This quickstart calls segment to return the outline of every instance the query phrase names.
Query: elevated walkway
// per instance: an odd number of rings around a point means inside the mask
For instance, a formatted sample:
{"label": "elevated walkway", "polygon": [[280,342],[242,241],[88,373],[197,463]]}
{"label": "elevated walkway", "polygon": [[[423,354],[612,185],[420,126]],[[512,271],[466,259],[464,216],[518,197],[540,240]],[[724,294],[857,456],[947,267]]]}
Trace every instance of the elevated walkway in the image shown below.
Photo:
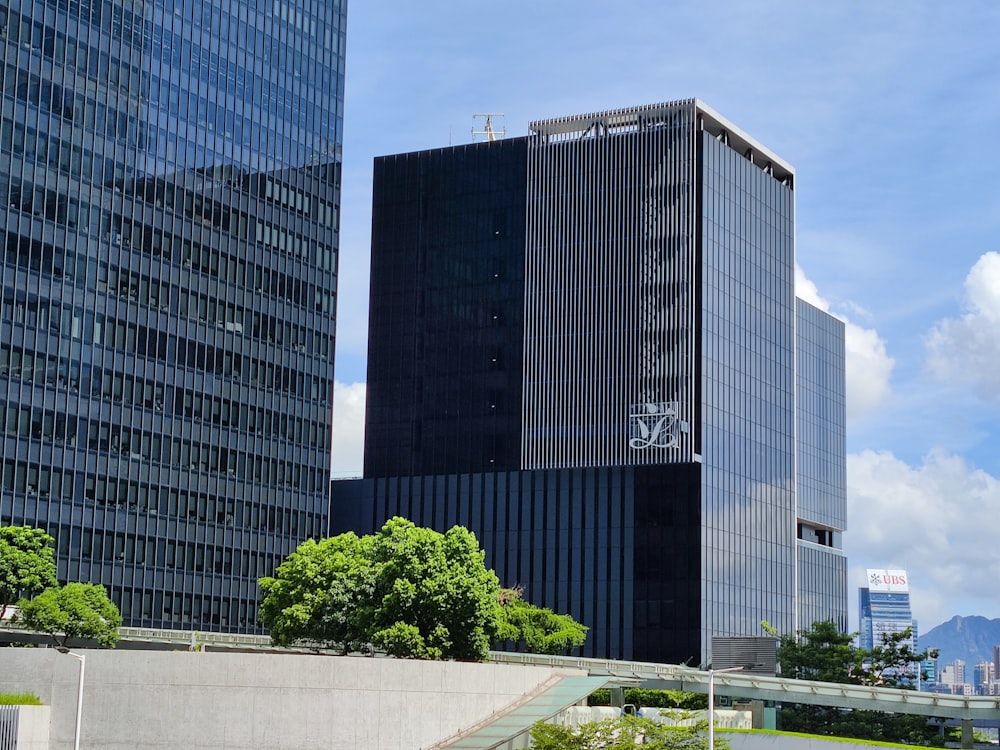
{"label": "elevated walkway", "polygon": [[[737,695],[744,698],[861,709],[963,720],[973,720],[977,726],[988,726],[1000,721],[1000,696],[961,696],[773,677],[739,672],[716,672],[714,678],[716,695]],[[498,652],[491,652],[491,660],[502,663],[531,664],[585,670],[589,675],[633,681],[642,688],[679,690],[707,694],[709,675],[707,671],[675,665]]]}

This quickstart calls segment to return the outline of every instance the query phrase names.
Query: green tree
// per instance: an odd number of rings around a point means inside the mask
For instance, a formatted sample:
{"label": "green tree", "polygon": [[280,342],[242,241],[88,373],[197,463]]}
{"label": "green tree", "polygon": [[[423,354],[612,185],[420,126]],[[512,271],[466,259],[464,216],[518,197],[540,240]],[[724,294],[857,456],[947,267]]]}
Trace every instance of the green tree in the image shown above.
{"label": "green tree", "polygon": [[368,626],[373,606],[373,573],[371,563],[372,537],[360,538],[351,532],[317,542],[308,539],[278,567],[275,577],[262,578],[259,583],[265,594],[260,611],[260,619],[269,629],[272,641],[275,645],[286,646],[305,641],[319,647],[337,649],[345,653],[362,650],[370,641]]}
{"label": "green tree", "polygon": [[375,536],[372,549],[375,606],[372,613],[372,643],[393,656],[484,660],[498,632],[499,582],[494,572],[485,566],[485,556],[474,534],[461,526],[454,526],[443,534],[398,517],[389,520]]}
{"label": "green tree", "polygon": [[21,595],[27,595],[57,584],[53,538],[44,531],[28,526],[0,526],[0,619],[4,616],[8,607],[16,602]]}
{"label": "green tree", "polygon": [[549,609],[536,606],[523,600],[523,590],[519,588],[501,590],[500,598],[501,610],[500,639],[512,641],[521,645],[529,652],[547,654],[560,654],[583,645],[586,639],[589,628],[579,623],[569,615],[555,613]]}
{"label": "green tree", "polygon": [[882,633],[880,641],[872,650],[863,654],[863,683],[876,686],[897,687],[910,687],[923,661],[931,657],[930,651],[915,652],[912,646],[912,626],[902,631],[887,633]]}
{"label": "green tree", "polygon": [[[911,629],[883,635],[879,644],[869,651],[853,647],[853,635],[840,633],[833,621],[815,622],[812,628],[800,631],[797,637],[787,635],[780,638],[777,654],[782,676],[822,681],[890,687],[912,687],[911,681],[920,662],[928,657],[928,652],[916,653],[908,643],[912,634]],[[882,713],[864,710],[846,711],[836,708],[814,705],[786,705],[782,706],[780,716],[781,728],[786,730],[871,740],[920,744],[932,741],[936,732],[928,726],[926,717]]]}
{"label": "green tree", "polygon": [[29,629],[48,634],[58,647],[64,647],[67,640],[72,638],[95,639],[101,647],[113,647],[117,641],[121,618],[118,608],[109,598],[106,590],[102,585],[85,583],[70,583],[65,586],[48,588],[33,599],[19,601],[20,612],[18,621]]}
{"label": "green tree", "polygon": [[811,628],[800,630],[797,635],[787,634],[780,638],[777,650],[777,657],[782,676],[829,682],[858,683],[856,672],[860,665],[860,655],[852,644],[854,635],[842,633],[832,620],[814,622]]}
{"label": "green tree", "polygon": [[[543,723],[536,723],[530,733],[532,750],[633,750],[637,745],[654,750],[706,750],[708,742],[706,737],[707,723],[702,721],[693,726],[677,727],[661,724],[647,717],[623,716],[619,718],[587,723],[575,728]],[[721,750],[729,747],[727,742],[716,735],[715,746]]]}
{"label": "green tree", "polygon": [[358,538],[350,533],[319,542],[308,541],[280,565],[274,577],[260,580],[265,596],[259,615],[277,645],[305,642],[338,648],[344,652],[360,649],[369,644],[394,656],[413,658],[439,658],[484,660],[499,630],[499,580],[484,564],[485,556],[473,534],[459,525],[442,534],[398,517],[388,521],[377,534]]}

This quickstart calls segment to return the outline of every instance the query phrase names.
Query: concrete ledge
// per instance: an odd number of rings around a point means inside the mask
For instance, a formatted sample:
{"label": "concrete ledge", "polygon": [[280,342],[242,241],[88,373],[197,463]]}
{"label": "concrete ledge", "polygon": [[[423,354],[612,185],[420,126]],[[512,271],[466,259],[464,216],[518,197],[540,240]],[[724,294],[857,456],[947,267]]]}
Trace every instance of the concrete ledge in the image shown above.
{"label": "concrete ledge", "polygon": [[[90,750],[138,750],[170,748],[217,750],[271,749],[276,750],[353,750],[357,748],[408,750],[425,747],[499,713],[563,669],[521,665],[413,661],[395,659],[293,654],[80,650],[87,657],[80,747]],[[51,707],[51,750],[70,750],[73,745],[79,661],[50,649],[0,649],[0,691],[32,691]]]}

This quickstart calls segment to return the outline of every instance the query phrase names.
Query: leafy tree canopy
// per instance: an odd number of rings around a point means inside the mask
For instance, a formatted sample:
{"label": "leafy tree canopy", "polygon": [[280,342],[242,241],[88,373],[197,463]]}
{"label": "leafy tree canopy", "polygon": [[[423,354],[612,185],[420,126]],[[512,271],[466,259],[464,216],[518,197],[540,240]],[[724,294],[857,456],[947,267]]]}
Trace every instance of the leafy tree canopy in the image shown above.
{"label": "leafy tree canopy", "polygon": [[529,653],[560,654],[583,645],[586,639],[589,628],[577,622],[569,615],[555,613],[551,610],[533,605],[523,599],[523,590],[519,588],[502,590],[500,598],[501,608],[500,639],[520,643]]}
{"label": "leafy tree canopy", "polygon": [[[916,653],[910,644],[912,629],[882,635],[881,642],[869,651],[857,648],[853,644],[854,635],[840,633],[833,621],[815,622],[811,628],[799,632],[797,636],[785,635],[780,638],[777,655],[783,676],[813,680],[888,687],[911,687],[921,662],[930,656],[928,651]],[[847,711],[826,706],[784,705],[780,713],[781,728],[786,730],[873,740],[922,744],[932,740],[936,730],[930,729],[925,717],[860,710]]]}
{"label": "leafy tree canopy", "polygon": [[321,542],[307,541],[278,567],[275,577],[259,581],[265,595],[259,618],[269,628],[273,642],[279,645],[306,642],[347,652],[362,649],[369,644],[397,657],[483,660],[499,629],[499,580],[484,564],[485,556],[473,534],[459,525],[442,534],[398,517],[388,521],[377,534],[359,537],[350,532]]}
{"label": "leafy tree canopy", "polygon": [[56,585],[56,570],[54,552],[54,542],[51,536],[42,530],[27,526],[0,526],[0,618],[5,614],[7,607],[15,603],[22,594],[26,595]]}
{"label": "leafy tree canopy", "polygon": [[[543,723],[536,724],[531,731],[531,750],[592,750],[598,748],[609,750],[633,750],[637,745],[654,750],[707,750],[706,722],[700,722],[693,726],[677,727],[661,724],[650,718],[626,715],[619,718],[587,723],[575,728]],[[719,750],[728,749],[728,742],[716,736],[715,745]]]}
{"label": "leafy tree canopy", "polygon": [[880,642],[870,651],[862,653],[863,684],[891,687],[909,687],[917,675],[922,663],[932,656],[931,651],[916,652],[912,646],[912,628],[909,627],[902,631],[882,634]]}
{"label": "leafy tree canopy", "polygon": [[48,588],[33,599],[20,601],[18,622],[29,629],[50,635],[58,647],[63,647],[69,638],[95,639],[102,647],[113,647],[117,641],[121,618],[118,608],[109,598],[106,590],[102,585],[86,583],[70,583],[65,586]]}
{"label": "leafy tree canopy", "polygon": [[360,537],[350,532],[326,540],[305,542],[278,567],[275,576],[259,579],[264,595],[259,616],[277,646],[301,644],[350,652],[375,647],[390,655],[411,658],[484,660],[491,645],[499,639],[520,642],[529,652],[558,653],[582,645],[588,629],[571,618],[524,602],[519,589],[501,589],[495,573],[485,567],[485,556],[474,534],[458,525],[443,534],[397,517],[388,521],[378,533]]}
{"label": "leafy tree canopy", "polygon": [[853,644],[856,634],[842,634],[833,621],[815,622],[811,628],[799,631],[797,635],[783,635],[779,641],[777,656],[783,676],[822,681],[888,687],[909,687],[916,676],[921,662],[929,657],[929,651],[917,652],[911,647],[912,628],[893,633],[883,633],[879,644],[869,651],[857,648]]}
{"label": "leafy tree canopy", "polygon": [[494,572],[485,566],[485,556],[474,534],[461,526],[454,526],[444,534],[417,526],[401,517],[387,522],[373,540],[372,555],[374,582],[374,605],[371,618],[371,641],[392,656],[484,660],[497,635],[499,582]]}
{"label": "leafy tree canopy", "polygon": [[854,635],[842,633],[832,620],[814,622],[811,628],[800,630],[797,635],[787,634],[780,638],[777,651],[782,676],[829,682],[856,683],[856,671],[860,663],[857,651],[852,644]]}
{"label": "leafy tree canopy", "polygon": [[321,541],[307,540],[278,567],[275,577],[261,578],[260,584],[266,595],[261,605],[260,619],[269,628],[272,641],[277,645],[288,646],[298,642],[307,641],[322,647],[339,649],[345,653],[360,650],[370,642],[368,625],[373,607],[374,582],[371,563],[371,537],[360,538],[351,532]]}

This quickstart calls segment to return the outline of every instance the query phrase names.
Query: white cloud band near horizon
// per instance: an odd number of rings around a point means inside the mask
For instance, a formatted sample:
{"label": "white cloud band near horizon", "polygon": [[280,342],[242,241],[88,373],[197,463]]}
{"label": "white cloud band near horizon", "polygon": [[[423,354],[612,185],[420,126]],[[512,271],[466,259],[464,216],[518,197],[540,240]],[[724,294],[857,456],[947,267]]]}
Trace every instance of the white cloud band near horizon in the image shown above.
{"label": "white cloud band near horizon", "polygon": [[970,385],[978,397],[988,402],[997,402],[1000,398],[1000,252],[987,252],[981,256],[969,271],[964,284],[966,312],[960,317],[943,319],[932,327],[925,340],[928,368],[932,376],[944,383]]}

